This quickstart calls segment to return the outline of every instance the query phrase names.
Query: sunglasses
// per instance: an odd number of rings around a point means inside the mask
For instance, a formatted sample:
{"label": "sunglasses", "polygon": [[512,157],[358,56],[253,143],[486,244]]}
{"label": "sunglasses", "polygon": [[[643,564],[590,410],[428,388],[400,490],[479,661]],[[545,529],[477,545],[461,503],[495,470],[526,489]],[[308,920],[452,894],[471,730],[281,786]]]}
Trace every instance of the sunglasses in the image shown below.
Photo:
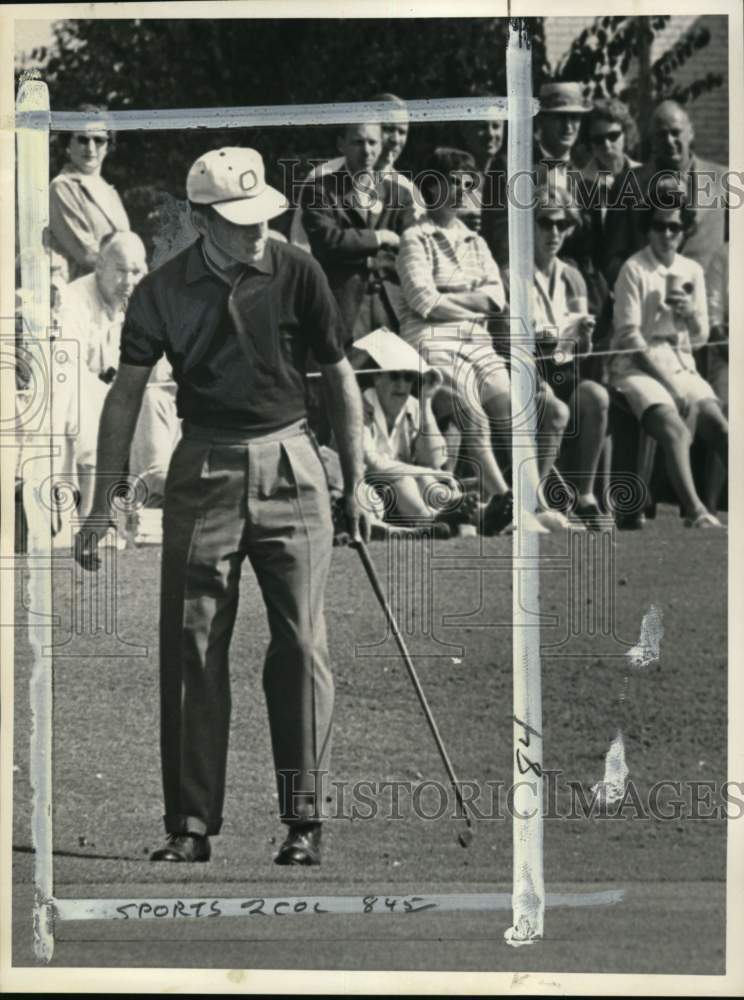
{"label": "sunglasses", "polygon": [[75,135],[74,138],[77,143],[81,145],[87,145],[93,143],[99,147],[107,144],[109,139],[105,137],[82,135]]}
{"label": "sunglasses", "polygon": [[456,173],[448,175],[448,179],[450,183],[464,191],[472,190],[477,184],[477,178],[471,173]]}
{"label": "sunglasses", "polygon": [[684,227],[681,223],[671,222],[654,221],[651,226],[652,230],[658,233],[662,233],[669,232],[674,235],[677,235],[683,232]]}
{"label": "sunglasses", "polygon": [[607,141],[614,143],[618,141],[623,134],[623,129],[616,129],[603,134],[590,135],[590,142],[596,146],[601,146]]}
{"label": "sunglasses", "polygon": [[572,227],[572,223],[569,221],[564,219],[560,220],[555,220],[543,218],[538,218],[536,221],[539,228],[544,231],[549,232],[556,228],[559,233],[563,233]]}

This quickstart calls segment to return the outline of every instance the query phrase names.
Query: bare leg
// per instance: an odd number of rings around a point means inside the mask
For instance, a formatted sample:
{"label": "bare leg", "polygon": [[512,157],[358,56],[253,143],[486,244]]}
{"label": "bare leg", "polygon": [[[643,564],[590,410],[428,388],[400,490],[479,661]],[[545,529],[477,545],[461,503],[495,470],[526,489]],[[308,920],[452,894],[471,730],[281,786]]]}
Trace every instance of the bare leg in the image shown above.
{"label": "bare leg", "polygon": [[699,404],[697,430],[701,437],[710,448],[707,458],[705,482],[706,492],[706,506],[715,515],[719,503],[720,497],[728,472],[728,422],[718,401],[704,401]]}
{"label": "bare leg", "polygon": [[451,389],[456,398],[455,418],[462,431],[463,443],[478,466],[481,479],[481,489],[484,496],[500,495],[508,492],[508,485],[498,464],[491,445],[491,429],[488,416],[481,401],[473,398],[473,393],[468,389],[477,381],[473,378],[466,379],[465,372],[472,367],[461,361],[458,363],[457,380],[447,369],[443,370],[446,387]]}
{"label": "bare leg", "polygon": [[575,401],[577,405],[577,437],[564,443],[561,459],[563,475],[575,488],[578,496],[593,494],[598,466],[606,438],[609,408],[609,397],[605,388],[596,382],[589,380],[580,383],[576,390]]}
{"label": "bare leg", "polygon": [[691,470],[690,457],[691,434],[676,409],[668,405],[654,405],[645,412],[642,419],[644,428],[658,443],[664,453],[667,471],[673,488],[679,501],[684,515],[689,516],[705,510],[704,506],[696,491]]}
{"label": "bare leg", "polygon": [[555,462],[561,446],[563,435],[569,420],[569,410],[567,405],[557,398],[549,387],[543,387],[541,403],[542,413],[538,425],[537,437],[538,457],[538,475],[541,482],[546,478]]}

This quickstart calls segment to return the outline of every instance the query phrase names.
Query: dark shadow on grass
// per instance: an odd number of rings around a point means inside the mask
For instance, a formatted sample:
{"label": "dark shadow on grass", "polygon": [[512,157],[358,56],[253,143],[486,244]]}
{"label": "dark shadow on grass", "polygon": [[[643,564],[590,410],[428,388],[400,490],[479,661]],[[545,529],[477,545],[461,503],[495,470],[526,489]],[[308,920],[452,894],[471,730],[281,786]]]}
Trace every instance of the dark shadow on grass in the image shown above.
{"label": "dark shadow on grass", "polygon": [[[129,861],[141,861],[146,860],[146,856],[139,857],[135,857],[124,855],[110,855],[91,853],[84,853],[62,850],[53,850],[52,854],[56,857],[73,858],[96,860]],[[34,848],[26,845],[13,845],[12,851],[16,853],[32,854],[36,853]]]}

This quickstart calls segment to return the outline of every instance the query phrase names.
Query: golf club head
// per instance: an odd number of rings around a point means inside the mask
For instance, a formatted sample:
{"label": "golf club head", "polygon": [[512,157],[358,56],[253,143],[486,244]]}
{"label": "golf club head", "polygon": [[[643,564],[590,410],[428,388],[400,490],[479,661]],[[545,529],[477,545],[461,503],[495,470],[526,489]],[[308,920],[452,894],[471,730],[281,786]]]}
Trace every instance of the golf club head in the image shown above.
{"label": "golf club head", "polygon": [[468,828],[458,834],[458,841],[460,845],[464,848],[469,847],[472,842],[473,838],[473,834],[472,829]]}

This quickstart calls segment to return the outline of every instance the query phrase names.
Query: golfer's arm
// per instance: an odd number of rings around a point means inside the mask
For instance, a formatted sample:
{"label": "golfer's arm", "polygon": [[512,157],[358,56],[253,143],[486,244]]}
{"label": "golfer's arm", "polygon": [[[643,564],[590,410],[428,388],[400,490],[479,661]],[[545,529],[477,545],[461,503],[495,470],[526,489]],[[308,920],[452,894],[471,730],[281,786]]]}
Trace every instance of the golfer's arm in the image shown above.
{"label": "golfer's arm", "polygon": [[91,515],[110,515],[110,506],[108,497],[113,477],[121,477],[127,460],[144,393],[151,371],[150,367],[121,364],[111,388],[105,400],[98,432],[96,483]]}
{"label": "golfer's arm", "polygon": [[352,494],[365,475],[362,450],[363,416],[362,400],[355,374],[348,360],[345,358],[334,364],[320,366],[327,392],[330,418],[339,454],[346,494]]}

